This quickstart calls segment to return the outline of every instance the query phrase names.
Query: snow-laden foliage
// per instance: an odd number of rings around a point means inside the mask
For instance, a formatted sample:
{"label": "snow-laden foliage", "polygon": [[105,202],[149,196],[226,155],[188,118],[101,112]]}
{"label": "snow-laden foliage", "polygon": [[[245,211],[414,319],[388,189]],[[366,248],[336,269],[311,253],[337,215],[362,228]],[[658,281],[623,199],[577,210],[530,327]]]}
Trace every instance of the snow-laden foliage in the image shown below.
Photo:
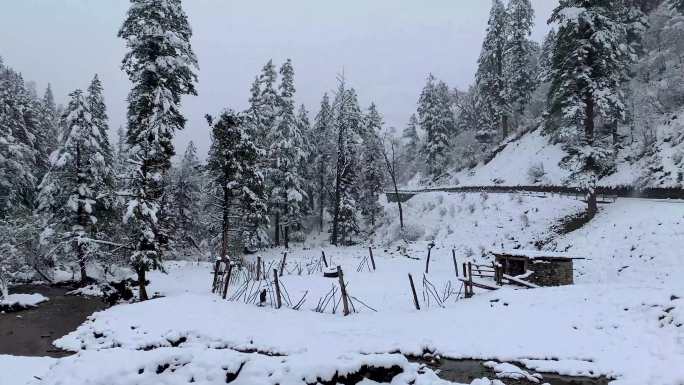
{"label": "snow-laden foliage", "polygon": [[443,82],[436,80],[434,76],[430,74],[428,77],[427,82],[421,93],[418,103],[418,114],[420,125],[425,134],[425,139],[423,145],[422,151],[427,167],[427,176],[430,181],[434,181],[441,177],[445,173],[448,162],[448,154],[450,143],[450,136],[455,132],[455,127],[454,116],[451,110],[450,94],[447,85]]}
{"label": "snow-laden foliage", "polygon": [[360,183],[361,187],[361,194],[359,198],[359,207],[367,225],[371,231],[375,229],[381,217],[383,210],[379,202],[380,195],[383,191],[383,187],[385,182],[385,161],[382,154],[383,149],[379,134],[382,131],[384,123],[382,117],[378,111],[376,106],[373,102],[369,107],[362,126],[362,134],[363,146],[361,156],[362,171]]}
{"label": "snow-laden foliage", "polygon": [[118,35],[125,40],[128,51],[123,60],[122,68],[127,74],[134,85],[128,97],[128,121],[127,138],[129,158],[132,165],[128,176],[129,182],[124,194],[128,196],[127,208],[124,220],[132,228],[134,249],[130,261],[138,273],[141,289],[141,298],[146,298],[144,287],[144,275],[147,270],[161,267],[162,253],[168,242],[169,229],[164,228],[165,220],[159,216],[164,214],[163,201],[168,191],[164,191],[164,179],[171,165],[171,158],[174,154],[173,138],[176,131],[184,128],[185,120],[180,110],[181,96],[197,94],[195,88],[197,60],[190,44],[192,33],[180,0],[133,0]]}
{"label": "snow-laden foliage", "polygon": [[[53,252],[63,261],[76,261],[80,267],[81,280],[85,282],[87,278],[86,264],[97,257],[101,251],[97,240],[98,236],[97,225],[102,214],[112,208],[112,171],[107,157],[111,155],[108,139],[102,137],[103,131],[96,125],[107,123],[96,118],[91,109],[92,104],[87,101],[98,97],[90,94],[86,96],[80,89],[70,93],[71,99],[63,115],[65,131],[61,148],[54,153],[50,170],[45,176],[39,187],[38,204],[38,212],[44,224],[41,238],[44,243],[53,247]],[[103,114],[104,110],[95,112]],[[99,92],[94,88],[91,92]]]}

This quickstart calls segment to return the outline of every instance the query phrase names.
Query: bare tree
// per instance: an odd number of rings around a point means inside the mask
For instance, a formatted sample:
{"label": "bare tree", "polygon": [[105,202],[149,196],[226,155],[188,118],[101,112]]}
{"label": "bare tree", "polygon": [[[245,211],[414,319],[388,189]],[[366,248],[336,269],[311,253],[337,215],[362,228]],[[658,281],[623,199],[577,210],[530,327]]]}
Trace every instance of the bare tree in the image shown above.
{"label": "bare tree", "polygon": [[[383,140],[382,152],[385,162],[387,169],[392,181],[399,212],[400,227],[403,232],[404,226],[403,217],[403,213],[401,201],[399,194],[397,182],[397,169],[396,152],[397,138],[390,138],[388,143],[387,134]],[[388,154],[388,146],[389,148],[390,154]]]}

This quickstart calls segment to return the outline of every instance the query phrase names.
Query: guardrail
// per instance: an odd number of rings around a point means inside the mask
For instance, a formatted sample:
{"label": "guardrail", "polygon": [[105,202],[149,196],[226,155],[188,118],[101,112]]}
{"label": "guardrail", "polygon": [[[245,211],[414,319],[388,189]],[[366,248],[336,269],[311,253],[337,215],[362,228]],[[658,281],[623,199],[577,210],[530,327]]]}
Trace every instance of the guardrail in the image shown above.
{"label": "guardrail", "polygon": [[[395,202],[399,201],[404,202],[418,194],[428,192],[471,193],[485,192],[490,193],[535,193],[554,194],[582,198],[586,195],[586,191],[578,187],[554,186],[503,186],[493,185],[491,186],[465,186],[421,189],[413,190],[400,190],[398,195],[393,191],[385,191],[389,202]],[[649,188],[639,188],[631,186],[599,186],[595,189],[599,200],[608,201],[618,198],[673,199],[684,200],[684,189],[680,188],[661,188],[657,187]]]}

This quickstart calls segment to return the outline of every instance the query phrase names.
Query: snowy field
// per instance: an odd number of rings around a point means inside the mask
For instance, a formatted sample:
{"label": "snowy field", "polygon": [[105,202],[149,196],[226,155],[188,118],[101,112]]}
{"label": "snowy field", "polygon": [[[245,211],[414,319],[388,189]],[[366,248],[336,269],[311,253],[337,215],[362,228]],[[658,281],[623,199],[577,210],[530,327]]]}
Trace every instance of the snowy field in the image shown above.
{"label": "snowy field", "polygon": [[[423,224],[406,226],[413,242],[404,247],[397,239],[398,223],[392,219],[384,223],[372,245],[377,269],[370,269],[367,246],[336,248],[307,245],[289,250],[282,282],[293,305],[304,297],[300,310],[246,304],[243,297],[228,301],[210,293],[212,266],[208,263],[168,262],[166,274],[152,273],[150,291],[165,297],[141,303],[119,306],[98,313],[72,333],[57,341],[56,346],[79,353],[59,360],[0,357],[0,368],[16,365],[32,368],[32,374],[0,383],[133,385],[145,383],[166,384],[222,384],[233,378],[235,384],[299,384],[330,381],[366,367],[401,369],[393,384],[442,384],[433,371],[409,362],[404,355],[419,355],[428,351],[448,357],[522,362],[530,371],[615,378],[614,384],[681,384],[684,380],[684,301],[682,253],[684,203],[625,199],[602,207],[599,216],[585,228],[559,238],[546,246],[589,258],[576,263],[575,286],[526,290],[505,289],[488,293],[478,292],[473,299],[456,299],[460,287],[455,278],[451,249],[455,249],[458,264],[467,261],[488,262],[481,251],[499,247],[530,247],[530,243],[556,235],[550,230],[560,219],[581,210],[581,202],[562,198],[537,198],[527,196],[431,193],[417,196],[405,204],[406,222]],[[337,280],[321,276],[320,253],[324,250],[330,264],[341,265],[357,312],[344,318],[339,307],[332,315],[332,305],[317,313],[318,302],[337,285]],[[428,243],[434,242],[427,278],[444,301],[440,304],[423,284]],[[259,255],[270,268],[279,268],[283,250],[273,250]],[[410,272],[416,281],[421,311],[415,310],[407,277]],[[240,282],[229,287],[228,298],[240,292]],[[387,204],[387,218],[395,218],[395,205]]]}

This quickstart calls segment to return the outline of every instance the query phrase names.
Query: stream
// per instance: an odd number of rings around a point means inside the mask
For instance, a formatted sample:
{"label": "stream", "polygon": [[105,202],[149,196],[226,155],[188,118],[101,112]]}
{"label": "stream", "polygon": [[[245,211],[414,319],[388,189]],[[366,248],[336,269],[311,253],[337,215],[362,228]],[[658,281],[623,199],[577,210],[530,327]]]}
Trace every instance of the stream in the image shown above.
{"label": "stream", "polygon": [[12,313],[0,314],[0,354],[23,356],[39,356],[62,357],[67,356],[73,353],[57,349],[51,342],[73,331],[81,324],[94,312],[105,309],[106,305],[100,298],[66,295],[73,288],[66,288],[41,285],[23,285],[10,288],[11,292],[27,294],[38,293],[50,299],[40,304],[36,307]]}

